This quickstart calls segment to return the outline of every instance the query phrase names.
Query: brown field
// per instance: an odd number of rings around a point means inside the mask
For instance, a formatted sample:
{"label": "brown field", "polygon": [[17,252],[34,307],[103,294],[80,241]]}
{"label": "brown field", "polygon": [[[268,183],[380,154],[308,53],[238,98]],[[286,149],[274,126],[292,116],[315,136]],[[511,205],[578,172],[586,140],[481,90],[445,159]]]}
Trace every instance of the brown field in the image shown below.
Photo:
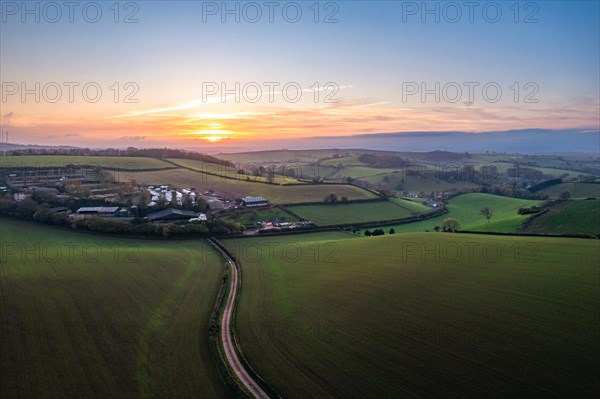
{"label": "brown field", "polygon": [[263,196],[272,203],[277,204],[323,201],[326,195],[330,193],[335,193],[340,197],[346,196],[349,200],[376,198],[374,194],[366,190],[350,185],[304,185],[282,186],[238,180],[228,179],[182,169],[152,172],[139,172],[132,176],[140,184],[168,184],[179,188],[192,187],[203,192],[213,189],[216,193],[232,199],[248,195],[258,195]]}

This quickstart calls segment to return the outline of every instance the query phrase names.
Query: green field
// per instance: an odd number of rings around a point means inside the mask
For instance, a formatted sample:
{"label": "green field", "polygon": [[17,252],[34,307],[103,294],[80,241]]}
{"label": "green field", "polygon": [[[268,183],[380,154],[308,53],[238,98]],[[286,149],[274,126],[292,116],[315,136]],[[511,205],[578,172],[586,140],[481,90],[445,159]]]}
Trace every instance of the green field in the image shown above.
{"label": "green field", "polygon": [[[213,163],[203,162],[198,160],[182,159],[169,159],[169,161],[181,166],[195,170],[200,172],[214,174],[235,179],[245,179],[247,176],[251,181],[268,182],[268,177],[264,176],[243,175],[238,173],[238,169]],[[279,184],[299,184],[298,180],[293,178],[275,175],[272,182]],[[251,165],[240,165],[240,167],[257,167],[259,164],[253,164]]]}
{"label": "green field", "polygon": [[[544,175],[548,175],[556,178],[566,174],[572,176],[576,176],[583,173],[577,171],[565,169],[551,168],[540,167],[536,166],[530,167],[536,170],[541,171]],[[506,173],[507,169],[514,168],[514,163],[504,162],[495,162],[488,164],[482,164],[489,166],[494,165],[498,167],[500,173]],[[525,166],[523,163],[528,161],[525,158],[515,162],[521,163],[521,166]]]}
{"label": "green field", "polygon": [[571,198],[600,198],[600,184],[596,183],[581,183],[573,182],[571,183],[563,183],[540,190],[540,192],[548,195],[552,198],[558,198],[562,192],[566,191],[570,193]]}
{"label": "green field", "polygon": [[[437,192],[448,191],[454,189],[470,188],[477,187],[477,184],[469,181],[460,181],[451,182],[437,178],[433,175],[427,175],[423,177],[419,176],[408,176],[402,173],[393,173],[387,175],[390,180],[388,184],[388,187],[397,191],[406,191],[416,193],[424,192],[428,194],[431,192]],[[382,183],[384,175],[376,175],[378,176],[369,177],[362,179],[372,184],[378,184]],[[402,190],[398,189],[398,184],[402,184]]]}
{"label": "green field", "polygon": [[68,156],[59,155],[55,156],[8,156],[0,158],[0,168],[9,170],[18,167],[64,167],[68,165],[77,165],[91,167],[99,166],[109,168],[130,170],[147,169],[155,169],[172,167],[172,165],[159,159],[140,157],[116,157],[94,156]]}
{"label": "green field", "polygon": [[[598,241],[581,239],[504,237],[475,235],[417,233],[359,239],[340,240],[338,235],[329,237],[313,235],[226,240],[242,264],[243,284],[236,322],[240,345],[252,367],[285,398],[328,397],[350,398],[451,397],[597,397],[600,393],[598,358],[600,354]],[[457,261],[456,247],[462,250]],[[467,248],[475,248],[472,257]]]}
{"label": "green field", "polygon": [[2,219],[0,223],[0,238],[2,249],[0,264],[0,397],[46,398],[181,397],[224,398],[228,395],[214,366],[208,343],[208,322],[224,272],[223,263],[219,255],[200,241],[168,242],[105,238],[87,234],[54,229],[41,225]]}
{"label": "green field", "polygon": [[547,212],[533,219],[523,231],[528,232],[558,234],[577,234],[600,235],[600,200],[577,200],[566,202],[552,208]]}
{"label": "green field", "polygon": [[309,220],[320,226],[356,223],[375,221],[381,221],[398,219],[408,217],[415,214],[429,211],[431,208],[407,200],[395,199],[397,200],[357,203],[289,206],[287,208],[304,219]]}
{"label": "green field", "polygon": [[281,162],[285,163],[290,162],[300,162],[304,163],[313,162],[323,158],[331,157],[338,151],[326,149],[319,149],[315,150],[284,150],[262,151],[250,152],[216,154],[218,158],[232,161],[238,163],[247,163],[254,162],[258,163],[271,162]]}
{"label": "green field", "polygon": [[233,218],[243,224],[250,224],[254,222],[269,221],[290,222],[299,220],[297,218],[284,211],[279,208],[271,208],[267,209],[257,209],[252,211],[240,213],[238,218]]}
{"label": "green field", "polygon": [[376,168],[365,166],[346,166],[339,171],[335,176],[342,177],[340,176],[351,177],[361,179],[365,177],[379,175],[383,175],[394,172],[398,171],[402,171],[402,168]]}
{"label": "green field", "polygon": [[421,213],[433,210],[431,208],[424,205],[420,202],[413,200],[399,198],[389,197],[389,201],[414,213]]}
{"label": "green field", "polygon": [[335,158],[326,159],[319,162],[323,165],[338,165],[340,164],[348,166],[361,166],[365,164],[359,160],[357,155],[350,155],[348,156],[342,156]]}
{"label": "green field", "polygon": [[[493,232],[516,232],[521,224],[529,215],[518,215],[518,209],[522,207],[530,207],[539,203],[539,201],[528,200],[512,198],[480,193],[470,193],[460,195],[449,200],[447,208],[449,213],[430,219],[424,221],[393,226],[396,232],[416,232],[433,231],[434,226],[442,226],[443,220],[449,217],[453,217],[459,220],[461,224],[461,230],[465,230]],[[485,207],[489,207],[492,211],[493,215],[489,223],[480,213],[480,210]]]}
{"label": "green field", "polygon": [[217,193],[232,199],[249,195],[257,195],[265,197],[270,203],[277,204],[324,201],[325,197],[330,193],[335,193],[340,197],[345,196],[350,199],[365,199],[376,198],[376,195],[366,190],[350,185],[302,185],[284,186],[259,183],[242,180],[238,181],[182,169],[151,172],[137,172],[130,177],[143,184],[168,184],[180,188],[193,187],[202,192],[212,189]]}

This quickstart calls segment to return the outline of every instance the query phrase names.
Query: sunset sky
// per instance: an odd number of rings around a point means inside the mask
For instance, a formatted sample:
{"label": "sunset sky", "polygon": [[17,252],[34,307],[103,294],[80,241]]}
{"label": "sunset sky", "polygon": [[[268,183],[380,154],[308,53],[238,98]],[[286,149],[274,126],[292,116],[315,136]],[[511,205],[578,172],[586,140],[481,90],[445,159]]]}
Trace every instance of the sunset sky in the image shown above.
{"label": "sunset sky", "polygon": [[[122,2],[117,12],[112,2],[99,2],[99,11],[81,2],[74,10],[43,8],[43,2],[2,2],[0,53],[2,131],[10,131],[10,143],[58,144],[99,147],[197,146],[237,144],[275,139],[408,131],[482,131],[533,128],[599,128],[600,13],[598,2],[522,2],[515,8],[512,2],[481,2],[472,11],[457,1],[454,8],[443,2],[428,2],[433,14],[424,13],[422,2],[373,1],[307,2],[275,2],[272,10],[260,2],[227,2],[229,9],[239,9],[239,22],[234,14],[221,15],[223,2],[175,1]],[[422,83],[432,92],[421,98]],[[96,88],[103,90],[95,103]],[[440,99],[436,102],[436,82]],[[226,96],[221,86],[231,90]],[[23,97],[22,88],[31,91]],[[69,99],[69,84],[74,98]],[[235,97],[238,83],[240,98]]]}

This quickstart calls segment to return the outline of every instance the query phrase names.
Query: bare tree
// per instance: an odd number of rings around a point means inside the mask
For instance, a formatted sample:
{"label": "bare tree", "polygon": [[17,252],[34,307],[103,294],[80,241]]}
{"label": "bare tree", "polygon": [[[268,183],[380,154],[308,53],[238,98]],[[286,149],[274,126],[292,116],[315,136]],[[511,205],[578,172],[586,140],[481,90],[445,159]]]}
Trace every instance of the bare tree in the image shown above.
{"label": "bare tree", "polygon": [[480,214],[484,216],[487,220],[488,224],[489,223],[491,218],[492,218],[493,213],[491,209],[487,207],[480,209]]}

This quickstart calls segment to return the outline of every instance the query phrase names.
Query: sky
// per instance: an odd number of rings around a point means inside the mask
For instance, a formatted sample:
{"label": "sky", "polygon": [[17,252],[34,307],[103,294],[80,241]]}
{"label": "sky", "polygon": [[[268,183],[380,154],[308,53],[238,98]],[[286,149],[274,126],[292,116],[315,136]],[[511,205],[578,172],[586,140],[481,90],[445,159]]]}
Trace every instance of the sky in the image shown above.
{"label": "sky", "polygon": [[13,143],[77,145],[90,147],[165,146],[188,148],[230,145],[243,148],[244,144],[310,137],[410,131],[459,131],[474,132],[535,128],[558,129],[600,129],[600,9],[598,1],[476,2],[337,1],[255,2],[149,1],[127,2],[17,2],[1,0],[0,31],[1,128]]}

